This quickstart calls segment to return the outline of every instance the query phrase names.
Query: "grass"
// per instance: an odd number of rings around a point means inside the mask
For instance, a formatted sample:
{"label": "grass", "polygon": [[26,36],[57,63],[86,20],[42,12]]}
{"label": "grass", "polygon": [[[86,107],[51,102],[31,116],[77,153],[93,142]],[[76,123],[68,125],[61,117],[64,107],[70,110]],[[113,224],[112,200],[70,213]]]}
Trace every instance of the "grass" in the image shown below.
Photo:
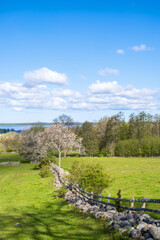
{"label": "grass", "polygon": [[[102,195],[106,195],[111,194],[112,197],[117,197],[117,192],[121,188],[122,198],[145,198],[143,197],[149,198],[160,199],[160,158],[102,158],[90,158],[84,157],[86,158],[79,158],[80,161],[88,162],[92,162],[99,163],[103,165],[106,171],[112,179],[110,186],[103,191]],[[62,167],[68,171],[72,163],[76,158],[66,158],[62,160]],[[154,204],[148,203],[145,207],[160,210],[160,204]],[[160,218],[159,215],[152,214],[152,216]],[[142,205],[137,203],[135,207],[139,207]]]}
{"label": "grass", "polygon": [[94,219],[87,215],[79,213],[76,209],[69,205],[62,199],[57,199],[55,190],[53,187],[53,176],[46,178],[41,178],[38,174],[38,170],[33,170],[33,165],[27,164],[23,164],[15,166],[0,166],[0,184],[1,188],[0,195],[0,240],[45,240],[58,239],[63,240],[67,239],[74,240],[99,240],[120,239],[116,236],[107,232],[107,228],[105,228],[102,221]]}
{"label": "grass", "polygon": [[0,162],[9,162],[7,161],[14,162],[19,162],[21,158],[20,157],[18,153],[1,153],[0,156]]}

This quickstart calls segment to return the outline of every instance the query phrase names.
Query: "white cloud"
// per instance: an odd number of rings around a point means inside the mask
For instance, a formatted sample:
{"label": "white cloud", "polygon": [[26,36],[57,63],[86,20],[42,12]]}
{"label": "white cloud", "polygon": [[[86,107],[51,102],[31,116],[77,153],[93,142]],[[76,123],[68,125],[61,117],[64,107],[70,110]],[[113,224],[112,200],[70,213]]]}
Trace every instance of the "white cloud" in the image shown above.
{"label": "white cloud", "polygon": [[122,49],[118,49],[116,52],[119,54],[124,54],[124,50]]}
{"label": "white cloud", "polygon": [[89,86],[89,92],[94,93],[104,93],[115,92],[121,90],[118,88],[121,88],[116,81],[110,82],[111,81],[105,82],[100,82],[98,79],[97,82]]}
{"label": "white cloud", "polygon": [[78,98],[82,98],[82,96],[79,92],[68,89],[54,89],[52,92],[53,96],[60,97],[69,97]]}
{"label": "white cloud", "polygon": [[160,107],[157,98],[156,100],[157,93],[158,95],[158,90],[153,90],[145,88],[141,89],[140,89],[130,86],[123,87],[116,82],[117,81],[109,82],[103,82],[97,81],[96,83],[89,86],[88,91],[88,95],[87,102],[91,103],[96,106],[94,107],[97,109],[111,109],[128,110],[126,109],[135,110],[158,109]]}
{"label": "white cloud", "polygon": [[132,86],[122,86],[116,81],[112,81],[102,82],[98,81],[88,86],[88,92],[84,95],[78,92],[71,89],[51,89],[45,85],[25,86],[21,83],[10,83],[8,82],[0,83],[0,106],[9,107],[16,111],[22,111],[26,109],[33,109],[68,110],[77,110],[94,111],[111,109],[124,110],[143,110],[160,109],[159,96],[159,91],[145,88],[136,88]]}
{"label": "white cloud", "polygon": [[67,84],[67,78],[66,74],[62,73],[59,73],[55,71],[49,70],[48,68],[44,67],[40,69],[27,72],[24,73],[24,77],[26,80],[26,84],[32,85],[37,84],[45,83],[58,84],[64,85]]}
{"label": "white cloud", "polygon": [[151,48],[146,46],[145,44],[141,44],[140,46],[135,46],[131,47],[132,50],[137,52],[142,51],[146,51],[151,50]]}
{"label": "white cloud", "polygon": [[120,72],[116,69],[108,68],[104,68],[106,69],[102,69],[98,71],[98,74],[101,76],[108,76],[106,75],[111,76],[112,75],[117,76],[119,73]]}

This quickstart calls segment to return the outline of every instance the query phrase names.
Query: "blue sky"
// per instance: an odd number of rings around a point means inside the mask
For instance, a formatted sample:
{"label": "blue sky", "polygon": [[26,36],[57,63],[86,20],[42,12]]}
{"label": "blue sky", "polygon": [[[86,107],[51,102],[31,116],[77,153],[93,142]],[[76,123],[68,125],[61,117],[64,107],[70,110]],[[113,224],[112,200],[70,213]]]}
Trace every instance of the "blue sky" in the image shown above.
{"label": "blue sky", "polygon": [[152,114],[160,113],[159,93],[160,67],[160,1],[140,0],[80,1],[40,1],[11,1],[0,1],[0,109],[1,115],[0,122],[15,122],[50,121],[62,113],[70,115],[77,121],[89,121],[98,120],[104,116],[110,116],[122,110],[128,116],[133,112],[137,113],[143,110]]}

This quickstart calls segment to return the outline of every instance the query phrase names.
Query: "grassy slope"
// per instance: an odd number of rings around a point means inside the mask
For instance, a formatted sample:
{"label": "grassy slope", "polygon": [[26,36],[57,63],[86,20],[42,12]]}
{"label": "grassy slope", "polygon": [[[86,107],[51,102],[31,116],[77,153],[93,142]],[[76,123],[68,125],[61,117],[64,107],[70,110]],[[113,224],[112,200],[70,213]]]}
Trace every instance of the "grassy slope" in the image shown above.
{"label": "grassy slope", "polygon": [[[160,158],[79,158],[80,161],[90,162],[93,161],[102,164],[113,181],[110,185],[110,187],[104,190],[103,195],[111,194],[114,198],[120,188],[122,192],[122,198],[145,198],[143,197],[150,198],[160,198]],[[73,158],[67,158],[62,160],[62,167],[68,170],[75,159]],[[160,209],[160,204],[147,204],[148,208]],[[137,204],[136,206],[142,206]]]}
{"label": "grassy slope", "polygon": [[0,162],[6,162],[10,161],[11,162],[15,162],[20,161],[20,158],[18,153],[7,153],[3,154],[0,154]]}
{"label": "grassy slope", "polygon": [[[80,240],[81,239],[85,240],[90,239],[111,239],[112,237],[109,233],[104,233],[103,222],[95,219],[89,218],[85,215],[79,213],[61,199],[57,199],[53,187],[53,177],[46,178],[44,179],[39,177],[37,170],[33,170],[33,165],[25,164],[27,165],[9,166],[0,166],[0,184],[1,188],[0,195],[0,240],[31,240],[70,239]],[[21,225],[14,225],[17,223],[21,223]]]}

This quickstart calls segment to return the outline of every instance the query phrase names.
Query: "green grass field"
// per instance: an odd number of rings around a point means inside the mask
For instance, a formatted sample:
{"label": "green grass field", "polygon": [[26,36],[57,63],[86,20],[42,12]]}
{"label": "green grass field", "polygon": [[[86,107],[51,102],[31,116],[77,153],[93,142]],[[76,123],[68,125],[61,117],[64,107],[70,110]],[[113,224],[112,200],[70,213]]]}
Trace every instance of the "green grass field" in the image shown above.
{"label": "green grass field", "polygon": [[[111,194],[112,197],[117,197],[117,193],[120,188],[122,193],[122,198],[142,198],[146,197],[147,198],[151,198],[160,199],[160,158],[99,158],[93,157],[95,158],[79,158],[80,161],[89,162],[94,162],[99,163],[103,165],[106,171],[112,179],[110,186],[103,191],[102,195],[106,195]],[[70,167],[75,158],[67,158],[62,160],[62,167],[68,171]],[[160,210],[160,204],[154,204],[148,203],[145,207]],[[152,216],[160,218],[160,215],[151,214]],[[141,205],[137,203],[135,206],[140,207]]]}
{"label": "green grass field", "polygon": [[58,239],[63,240],[67,239],[78,240],[101,240],[118,239],[117,237],[113,237],[112,233],[108,233],[101,220],[97,220],[84,214],[80,213],[75,209],[67,204],[64,200],[56,198],[56,192],[53,186],[53,176],[46,178],[41,178],[38,174],[38,170],[33,170],[33,165],[27,164],[23,164],[15,166],[0,166],[0,184],[1,188],[0,195],[0,240],[49,240]]}
{"label": "green grass field", "polygon": [[7,161],[14,162],[19,162],[20,161],[20,157],[18,153],[3,153],[5,154],[0,154],[0,163],[3,162],[9,162]]}
{"label": "green grass field", "polygon": [[[21,164],[16,166],[0,166],[0,222],[0,239],[5,240],[29,240],[68,239],[98,239],[102,240],[114,239],[118,239],[118,236],[114,237],[111,233],[104,232],[103,222],[92,218],[78,212],[73,207],[66,204],[64,200],[56,198],[56,191],[53,186],[53,177],[41,178],[38,174],[38,170],[33,170],[34,165],[26,164]],[[150,198],[160,198],[160,158],[79,158],[80,161],[90,162],[92,161],[101,163],[113,180],[110,186],[104,190],[103,195],[111,194],[111,196],[116,197],[116,193],[120,188],[122,191],[122,198],[130,198],[134,196],[136,198],[141,198],[145,197]],[[62,167],[68,170],[75,159],[73,158],[62,159]],[[20,157],[12,153],[4,155],[0,155],[2,161],[8,161]],[[147,204],[147,207],[158,209],[160,209],[159,204]],[[153,216],[160,219],[159,214]]]}

